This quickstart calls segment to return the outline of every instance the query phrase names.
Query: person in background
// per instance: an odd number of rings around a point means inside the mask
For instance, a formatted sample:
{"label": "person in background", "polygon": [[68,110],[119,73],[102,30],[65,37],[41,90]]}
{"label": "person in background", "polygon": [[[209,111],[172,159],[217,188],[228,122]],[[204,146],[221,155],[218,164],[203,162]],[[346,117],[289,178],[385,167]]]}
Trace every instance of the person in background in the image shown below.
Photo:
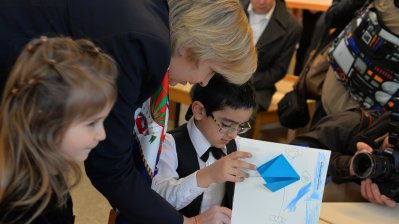
{"label": "person in background", "polygon": [[42,224],[59,223],[72,224],[74,220],[72,208],[72,201],[69,192],[72,187],[76,186],[80,178],[80,168],[76,162],[85,160],[92,149],[106,137],[103,125],[104,120],[110,111],[116,99],[116,82],[117,70],[116,65],[110,57],[102,52],[91,42],[83,39],[74,41],[70,38],[48,38],[44,36],[29,42],[14,65],[9,77],[3,93],[0,110],[0,223],[6,224],[17,223],[33,223]]}
{"label": "person in background", "polygon": [[233,182],[242,182],[247,176],[244,169],[255,169],[255,166],[239,159],[250,157],[251,153],[236,151],[239,147],[239,139],[237,135],[245,132],[250,129],[249,119],[256,105],[252,88],[249,83],[239,86],[230,83],[220,75],[215,75],[205,88],[197,84],[193,86],[192,103],[187,113],[188,123],[181,126],[169,132],[166,137],[158,166],[160,172],[153,178],[152,188],[186,216],[191,217],[207,210],[214,205],[222,205],[232,209],[234,186]]}
{"label": "person in background", "polygon": [[[313,38],[312,38],[315,31],[316,25],[316,23],[322,14],[322,12],[317,10],[309,10],[306,9],[302,10],[302,22],[303,30],[295,56],[295,61],[294,74],[299,76],[304,67],[306,60],[307,57],[311,49]],[[318,32],[317,29],[316,32]]]}
{"label": "person in background", "polygon": [[287,73],[293,54],[301,36],[302,30],[302,26],[291,13],[288,12],[284,2],[280,0],[240,0],[241,3],[247,15],[254,34],[254,38],[258,52],[258,67],[251,80],[254,86],[256,103],[259,105],[259,110],[268,110],[272,97],[276,90],[275,83],[282,79]]}
{"label": "person in background", "polygon": [[[301,145],[306,145],[312,147],[328,149],[332,151],[328,173],[331,176],[334,183],[331,185],[334,192],[334,197],[339,196],[341,187],[358,181],[360,185],[355,187],[359,190],[362,198],[368,201],[391,207],[395,207],[396,203],[393,199],[381,194],[380,190],[377,184],[369,178],[360,181],[358,177],[354,176],[353,163],[353,157],[361,151],[370,153],[372,148],[380,147],[384,149],[389,146],[386,140],[381,142],[382,137],[388,132],[391,112],[390,108],[382,109],[381,105],[375,105],[368,108],[353,99],[348,90],[344,87],[343,83],[339,82],[335,73],[331,65],[323,85],[322,98],[322,111],[325,109],[324,115],[311,127],[310,131],[301,135],[296,137],[290,144]],[[384,27],[384,32],[392,34],[390,41],[395,38],[399,31],[398,5],[391,0],[375,0],[369,6],[374,7],[373,12],[377,12],[379,17],[378,21],[380,27]],[[332,19],[339,32],[348,24],[335,22],[349,20],[348,15],[352,15],[365,2],[357,1],[339,1],[329,9],[325,19]],[[370,21],[368,16],[364,16],[361,20],[357,19],[351,25]],[[360,73],[355,72],[350,75],[353,77],[363,77]],[[348,49],[343,61],[350,61],[348,56],[350,53]],[[367,55],[371,52],[364,51],[364,55],[375,58],[376,54]],[[368,33],[372,33],[372,27],[363,25],[362,28],[368,28]],[[390,87],[384,90],[391,90],[396,87],[391,83]],[[358,69],[360,64],[360,57],[356,60]],[[363,9],[354,16],[360,13],[370,12]],[[351,40],[352,44],[360,46],[360,42],[355,43]],[[380,67],[380,72],[389,67]],[[358,85],[354,84],[348,86],[355,87]],[[353,32],[359,34],[362,30]],[[374,142],[382,143],[377,146]],[[336,39],[333,44],[339,43]],[[375,72],[370,70],[369,75]],[[348,196],[352,198],[353,194],[344,196]],[[347,197],[346,200],[351,200]]]}
{"label": "person in background", "polygon": [[[352,19],[358,9],[362,8],[366,3],[362,0],[338,0],[333,2],[326,12],[322,13],[314,26],[314,31],[311,40],[304,58],[305,63],[299,75],[299,79],[295,85],[300,92],[305,94],[307,99],[316,100],[315,105],[315,111],[313,114],[310,124],[311,127],[319,121],[322,117],[326,115],[320,102],[322,89],[326,74],[330,66],[327,54],[334,40]],[[303,65],[297,60],[295,69]],[[297,54],[297,59],[304,56],[299,55],[299,48]],[[310,14],[304,14],[304,20],[305,20],[305,16]],[[306,75],[306,82],[303,80]],[[304,27],[304,33],[305,32],[306,27]],[[306,24],[310,26],[312,24]],[[306,36],[309,34],[303,34]]]}
{"label": "person in background", "polygon": [[306,10],[303,11],[303,31],[298,50],[296,55],[295,74],[299,75],[302,71],[307,60],[312,50],[322,49],[340,33],[351,19],[356,11],[364,5],[366,1],[362,0],[333,0],[331,6],[325,12]]}
{"label": "person in background", "polygon": [[[109,1],[103,0],[64,0],[56,1],[0,0],[0,69],[0,83],[6,80],[7,75],[19,52],[30,39],[43,34],[51,34],[69,36],[73,38],[89,38],[117,61],[119,75],[117,79],[118,94],[116,103],[104,123],[107,139],[96,147],[85,162],[86,171],[93,185],[98,189],[129,223],[193,223],[195,219],[186,219],[155,192],[151,190],[150,185],[138,171],[134,159],[134,151],[140,146],[132,134],[135,125],[135,111],[163,85],[189,82],[206,84],[216,71],[221,74],[230,81],[239,84],[246,82],[256,69],[257,63],[256,49],[253,43],[252,33],[245,15],[239,3],[235,0],[196,0],[134,0]],[[230,215],[231,211],[221,207],[215,207],[208,213],[204,213],[196,218],[200,222],[211,222]],[[162,119],[167,121],[167,114]]]}
{"label": "person in background", "polygon": [[[385,84],[381,81],[376,85],[367,83],[365,88],[354,79],[348,79],[347,83],[337,78],[343,74],[338,75],[337,70],[330,66],[324,82],[321,96],[322,108],[325,114],[330,115],[339,112],[361,107],[366,109],[377,110],[389,109],[389,102],[393,94],[399,89],[399,83],[384,80]],[[389,32],[395,40],[392,42],[396,42],[399,37],[399,17],[397,16],[399,12],[399,4],[396,5],[394,0],[375,0],[368,5],[374,8],[378,14],[380,24],[385,28],[385,32]],[[399,73],[399,69],[396,65],[396,59],[386,58],[388,59],[378,59],[388,57],[389,52],[378,51],[371,46],[358,42],[357,45],[362,46],[362,50],[368,59],[357,59],[357,61],[364,60],[369,60],[372,67],[376,68],[381,72],[375,71],[367,71],[371,74],[376,74],[376,77],[380,76],[385,77],[381,73],[390,76],[395,73]],[[361,72],[352,74],[352,77],[362,77]],[[382,48],[393,50],[399,46],[394,47],[385,46]],[[346,57],[344,61],[351,61],[352,59]],[[373,98],[371,104],[369,98]],[[359,97],[359,93],[364,97]],[[383,40],[389,43],[391,41]],[[330,54],[330,60],[333,60],[331,56]],[[336,57],[338,59],[344,57]],[[363,88],[356,88],[358,86]]]}

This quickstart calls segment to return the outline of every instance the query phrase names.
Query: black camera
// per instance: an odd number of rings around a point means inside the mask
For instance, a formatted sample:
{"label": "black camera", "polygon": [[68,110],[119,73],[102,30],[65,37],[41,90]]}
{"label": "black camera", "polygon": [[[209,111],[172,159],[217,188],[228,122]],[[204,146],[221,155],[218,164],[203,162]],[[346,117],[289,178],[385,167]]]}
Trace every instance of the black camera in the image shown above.
{"label": "black camera", "polygon": [[399,202],[399,102],[396,98],[394,108],[390,116],[391,120],[389,124],[389,143],[394,146],[391,148],[386,148],[382,150],[378,149],[374,149],[372,154],[366,153],[358,153],[353,159],[352,165],[355,174],[361,178],[371,178],[378,186],[381,193],[394,200]]}

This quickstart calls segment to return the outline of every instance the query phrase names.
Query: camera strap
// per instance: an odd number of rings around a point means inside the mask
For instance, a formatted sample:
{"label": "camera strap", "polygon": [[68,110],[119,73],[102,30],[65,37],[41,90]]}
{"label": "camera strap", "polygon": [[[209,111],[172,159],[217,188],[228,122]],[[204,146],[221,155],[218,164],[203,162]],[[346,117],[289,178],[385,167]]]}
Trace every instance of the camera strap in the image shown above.
{"label": "camera strap", "polygon": [[381,143],[381,138],[387,135],[389,129],[389,125],[391,121],[391,112],[389,111],[380,112],[374,111],[369,111],[361,110],[362,114],[359,129],[356,134],[348,143],[348,147],[352,149],[356,149],[356,144],[359,142],[365,142],[373,148],[378,148]]}

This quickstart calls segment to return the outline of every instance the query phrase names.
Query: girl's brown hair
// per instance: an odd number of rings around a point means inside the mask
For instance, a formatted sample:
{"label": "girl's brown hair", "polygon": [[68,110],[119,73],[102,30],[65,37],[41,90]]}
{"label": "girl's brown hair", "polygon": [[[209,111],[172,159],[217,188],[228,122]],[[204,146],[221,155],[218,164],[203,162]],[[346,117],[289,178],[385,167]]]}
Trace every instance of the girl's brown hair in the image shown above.
{"label": "girl's brown hair", "polygon": [[[70,189],[79,182],[81,174],[78,164],[60,153],[58,148],[66,131],[72,123],[95,115],[115,102],[116,96],[116,86],[115,82],[117,71],[115,63],[110,57],[103,53],[91,42],[87,40],[75,40],[60,37],[54,38],[41,37],[31,41],[25,48],[15,64],[6,84],[0,108],[0,210],[3,218],[9,222],[31,222],[45,209],[52,197],[56,197],[58,206],[65,205],[67,195]],[[33,204],[36,209],[28,220],[7,220],[7,215],[13,211],[21,211],[21,218]],[[68,182],[71,172],[74,180]],[[0,224],[4,220],[0,216]]]}

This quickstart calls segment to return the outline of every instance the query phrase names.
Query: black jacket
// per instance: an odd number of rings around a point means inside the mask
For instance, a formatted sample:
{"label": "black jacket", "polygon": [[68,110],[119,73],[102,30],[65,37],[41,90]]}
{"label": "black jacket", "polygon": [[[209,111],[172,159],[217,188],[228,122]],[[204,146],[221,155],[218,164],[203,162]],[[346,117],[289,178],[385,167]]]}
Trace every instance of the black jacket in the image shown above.
{"label": "black jacket", "polygon": [[[302,26],[291,13],[287,11],[284,1],[279,0],[275,0],[275,8],[273,13],[267,26],[261,35],[256,45],[258,53],[258,67],[251,80],[254,86],[256,92],[255,97],[256,103],[260,105],[265,110],[267,110],[271,102],[272,97],[276,90],[275,83],[282,79],[286,74],[295,48],[300,39],[302,31]],[[240,0],[244,10],[247,11],[250,1],[248,0]]]}
{"label": "black jacket", "polygon": [[171,52],[170,43],[168,13],[168,6],[166,0],[119,0],[115,1],[97,0],[0,0],[0,84],[2,89],[8,73],[20,51],[29,40],[44,34],[52,34],[91,39],[105,51],[114,57],[119,66],[118,89],[118,99],[110,114],[105,121],[105,127],[107,139],[99,144],[91,153],[85,164],[87,173],[93,184],[109,201],[112,205],[117,207],[131,223],[183,223],[183,217],[147,185],[134,166],[131,149],[134,111],[139,106],[158,88],[169,65]]}

